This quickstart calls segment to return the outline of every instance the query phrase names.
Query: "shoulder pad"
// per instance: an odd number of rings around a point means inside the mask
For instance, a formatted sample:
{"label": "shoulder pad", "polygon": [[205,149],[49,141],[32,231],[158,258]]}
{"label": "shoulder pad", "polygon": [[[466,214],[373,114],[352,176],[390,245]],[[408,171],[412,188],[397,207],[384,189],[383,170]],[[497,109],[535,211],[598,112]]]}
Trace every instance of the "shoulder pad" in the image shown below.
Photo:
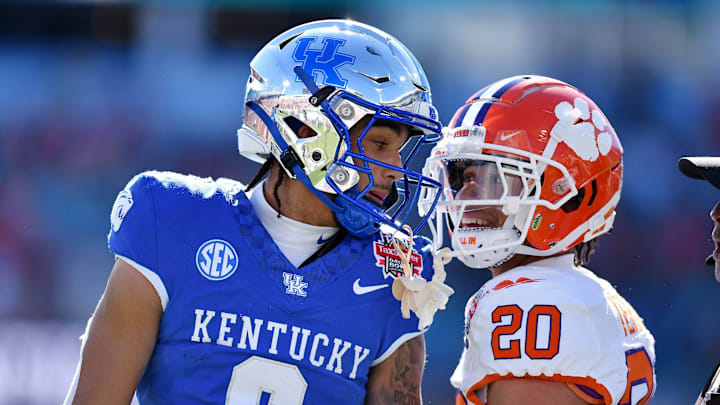
{"label": "shoulder pad", "polygon": [[146,171],[135,176],[127,185],[126,189],[133,188],[136,182],[142,187],[156,190],[160,192],[169,191],[175,194],[186,194],[204,199],[208,199],[218,195],[222,195],[229,201],[240,192],[244,190],[245,186],[240,182],[233,180],[224,178],[220,178],[216,180],[210,177],[203,178],[192,175],[186,175],[168,171]]}

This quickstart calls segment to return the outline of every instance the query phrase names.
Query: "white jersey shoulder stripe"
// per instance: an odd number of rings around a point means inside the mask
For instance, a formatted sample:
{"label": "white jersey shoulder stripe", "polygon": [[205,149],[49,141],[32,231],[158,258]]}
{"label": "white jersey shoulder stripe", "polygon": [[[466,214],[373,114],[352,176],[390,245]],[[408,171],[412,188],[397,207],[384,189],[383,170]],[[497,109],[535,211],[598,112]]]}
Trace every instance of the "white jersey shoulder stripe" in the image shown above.
{"label": "white jersey shoulder stripe", "polygon": [[120,255],[116,255],[116,259],[120,259],[124,261],[140,273],[151,283],[159,297],[160,298],[163,311],[164,312],[169,299],[167,291],[162,281],[158,275],[153,271],[137,263],[132,260]]}
{"label": "white jersey shoulder stripe", "polygon": [[397,338],[389,348],[372,362],[370,366],[372,367],[377,365],[381,363],[386,359],[399,348],[399,346],[413,338],[426,332],[427,328],[421,331],[406,333]]}

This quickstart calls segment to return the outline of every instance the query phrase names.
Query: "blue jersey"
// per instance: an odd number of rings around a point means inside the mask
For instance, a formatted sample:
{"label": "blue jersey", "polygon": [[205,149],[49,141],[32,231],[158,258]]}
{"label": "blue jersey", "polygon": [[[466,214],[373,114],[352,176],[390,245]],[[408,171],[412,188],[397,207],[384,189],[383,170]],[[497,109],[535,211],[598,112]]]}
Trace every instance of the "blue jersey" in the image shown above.
{"label": "blue jersey", "polygon": [[[215,404],[266,404],[271,400],[279,404],[358,404],[363,402],[369,368],[383,361],[402,343],[419,334],[417,317],[402,319],[399,302],[392,296],[391,283],[401,272],[400,261],[389,234],[379,232],[376,236],[363,239],[348,236],[335,248],[310,264],[298,269],[286,259],[255,215],[241,183],[223,179],[216,181],[166,172],[146,172],[135,177],[119,195],[111,214],[110,249],[145,275],[159,294],[164,310],[154,351],[138,386],[137,395],[142,404],[210,403]],[[430,279],[429,241],[416,236],[411,261],[414,271]]]}

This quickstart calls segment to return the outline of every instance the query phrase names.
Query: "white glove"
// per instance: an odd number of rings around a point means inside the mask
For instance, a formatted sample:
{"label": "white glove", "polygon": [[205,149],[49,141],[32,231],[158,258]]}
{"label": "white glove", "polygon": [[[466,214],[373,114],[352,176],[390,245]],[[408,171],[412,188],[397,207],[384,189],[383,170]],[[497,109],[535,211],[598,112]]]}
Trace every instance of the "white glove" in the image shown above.
{"label": "white glove", "polygon": [[401,302],[401,310],[403,318],[409,319],[410,315],[409,311],[412,310],[419,319],[418,329],[423,330],[431,324],[437,310],[442,310],[446,308],[446,304],[450,295],[454,293],[453,289],[444,283],[446,276],[443,265],[449,262],[450,258],[443,254],[447,248],[433,254],[433,262],[434,274],[432,279],[429,283],[421,277],[414,277],[402,276],[395,279],[392,286],[393,296]]}

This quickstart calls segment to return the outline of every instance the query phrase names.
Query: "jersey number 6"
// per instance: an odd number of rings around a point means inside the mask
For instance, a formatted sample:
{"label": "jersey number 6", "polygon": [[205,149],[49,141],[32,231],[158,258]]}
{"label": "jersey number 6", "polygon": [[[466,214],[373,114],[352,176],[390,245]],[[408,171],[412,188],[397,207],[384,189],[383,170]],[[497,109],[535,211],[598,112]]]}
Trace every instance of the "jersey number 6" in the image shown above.
{"label": "jersey number 6", "polygon": [[[525,352],[530,359],[551,359],[558,353],[560,340],[561,313],[557,307],[550,305],[535,305],[528,312],[526,321]],[[500,341],[501,337],[515,334],[522,327],[523,317],[523,310],[517,305],[498,306],[492,313],[492,320],[493,324],[503,322],[503,318],[510,317],[510,322],[496,327],[492,333],[491,344],[495,359],[512,359],[521,357],[520,348],[521,344],[520,339],[509,339],[505,345],[501,346]]]}
{"label": "jersey number 6", "polygon": [[302,405],[308,384],[296,366],[256,356],[252,356],[234,367],[232,376],[227,390],[226,405],[243,405],[252,404],[265,405],[275,403],[297,405]]}

